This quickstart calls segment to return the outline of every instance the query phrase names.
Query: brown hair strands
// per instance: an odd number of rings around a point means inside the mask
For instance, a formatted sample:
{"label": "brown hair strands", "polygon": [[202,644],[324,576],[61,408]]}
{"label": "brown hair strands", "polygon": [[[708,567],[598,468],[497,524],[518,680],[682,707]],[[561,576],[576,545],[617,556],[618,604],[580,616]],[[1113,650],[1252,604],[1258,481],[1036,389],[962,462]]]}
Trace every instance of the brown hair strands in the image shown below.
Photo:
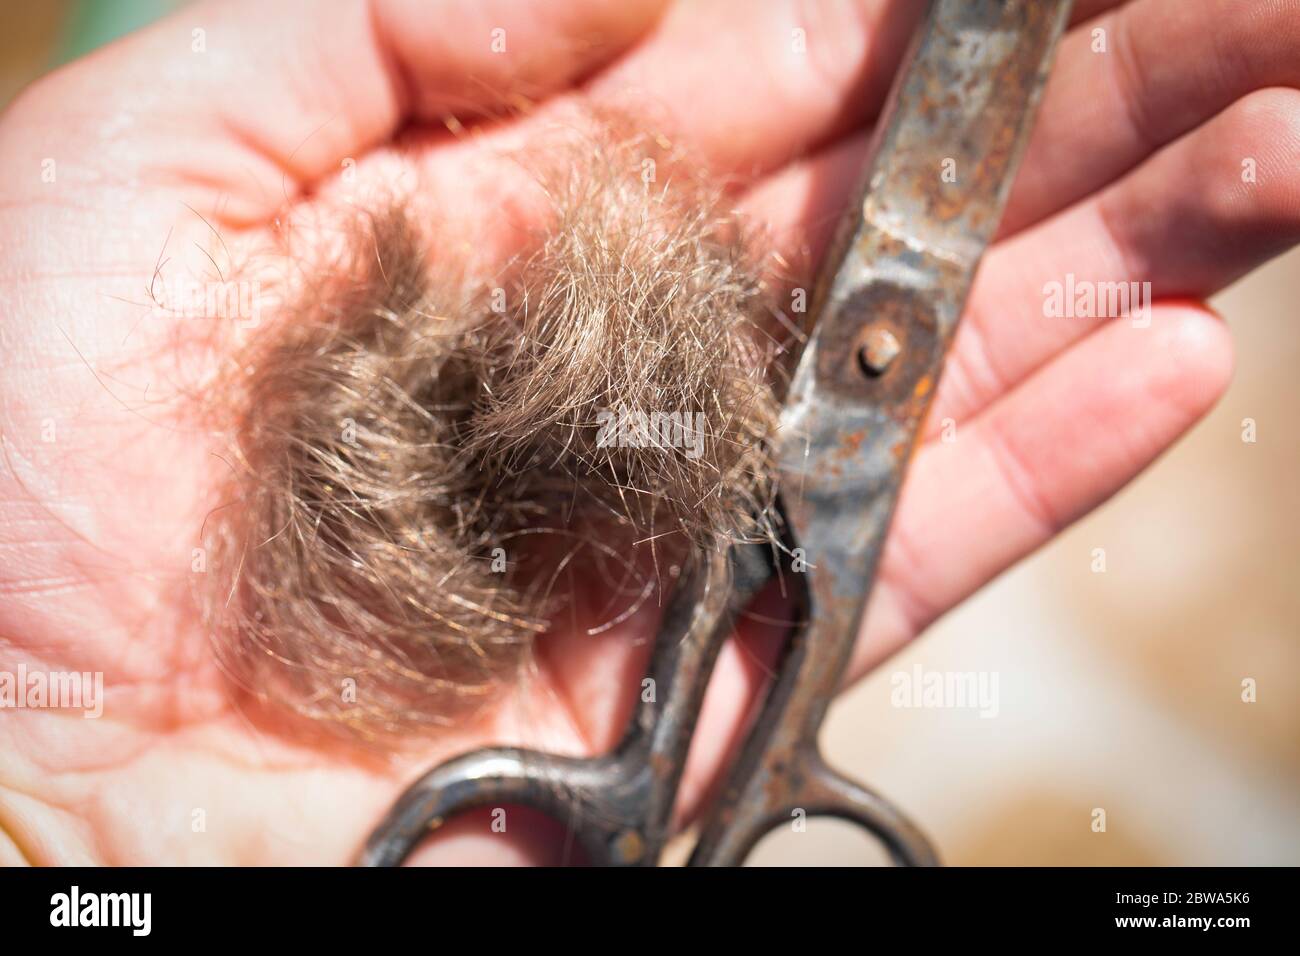
{"label": "brown hair strands", "polygon": [[515,675],[556,608],[552,576],[537,568],[548,534],[566,544],[596,537],[628,554],[636,547],[709,548],[766,536],[771,489],[767,448],[778,410],[768,375],[770,293],[743,229],[705,185],[685,175],[647,183],[641,175],[646,141],[603,134],[566,151],[539,176],[550,216],[532,248],[512,264],[495,290],[445,276],[413,214],[399,206],[364,218],[325,288],[299,296],[266,334],[242,348],[222,386],[231,407],[229,487],[204,528],[212,564],[202,596],[219,663],[240,688],[326,727],[374,736],[455,720]]}

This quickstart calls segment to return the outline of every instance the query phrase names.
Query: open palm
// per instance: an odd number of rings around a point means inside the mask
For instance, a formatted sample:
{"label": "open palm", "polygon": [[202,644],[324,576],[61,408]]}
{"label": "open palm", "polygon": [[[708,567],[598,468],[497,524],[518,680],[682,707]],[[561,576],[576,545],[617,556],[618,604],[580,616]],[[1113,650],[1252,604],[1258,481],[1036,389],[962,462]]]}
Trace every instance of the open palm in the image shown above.
{"label": "open palm", "polygon": [[[298,248],[332,241],[318,211],[393,190],[428,205],[487,269],[515,252],[511,183],[523,175],[501,155],[540,139],[579,104],[633,111],[731,183],[737,207],[765,227],[777,254],[814,262],[862,160],[868,132],[922,4],[881,0],[663,3],[659,0],[245,2],[200,4],[38,82],[0,118],[0,434],[0,670],[103,671],[108,695],[101,720],[53,709],[0,712],[0,863],[341,863],[350,860],[389,802],[426,764],[490,742],[578,753],[608,749],[635,699],[654,608],[595,636],[559,627],[540,642],[538,676],[486,718],[384,758],[273,733],[232,704],[189,599],[194,550],[222,470],[214,442],[177,407],[221,397],[189,394],[177,383],[199,381],[225,339],[147,307],[147,291],[168,275],[211,275],[251,260],[292,223]],[[1081,0],[1061,51],[999,241],[985,259],[898,512],[853,668],[860,676],[960,600],[1121,487],[1203,414],[1226,387],[1232,361],[1228,333],[1200,300],[1292,244],[1300,227],[1300,2]],[[717,773],[764,673],[762,640],[732,643],[720,658],[682,789],[687,814]],[[437,836],[419,856],[424,862],[548,861],[562,853],[551,829],[517,825],[501,836],[471,818]],[[1149,321],[1044,317],[1044,285],[1070,276],[1099,281],[1150,281],[1156,301]],[[274,335],[276,315],[267,308],[254,334]]]}

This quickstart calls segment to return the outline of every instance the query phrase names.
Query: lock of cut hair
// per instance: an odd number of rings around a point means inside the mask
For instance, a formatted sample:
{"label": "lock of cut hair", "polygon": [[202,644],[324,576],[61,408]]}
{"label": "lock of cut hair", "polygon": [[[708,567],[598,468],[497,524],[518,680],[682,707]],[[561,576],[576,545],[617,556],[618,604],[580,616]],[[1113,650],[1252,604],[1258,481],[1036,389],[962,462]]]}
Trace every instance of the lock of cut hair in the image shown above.
{"label": "lock of cut hair", "polygon": [[768,448],[778,408],[769,376],[771,294],[745,229],[700,178],[684,175],[647,183],[642,175],[646,140],[605,132],[566,151],[537,178],[549,213],[531,248],[510,265],[496,293],[462,277],[454,266],[437,261],[436,234],[400,205],[361,217],[326,281],[291,299],[283,316],[237,354],[224,381],[231,470],[224,496],[204,527],[211,560],[202,599],[218,662],[240,689],[328,729],[372,738],[455,721],[488,702],[517,675],[559,607],[551,566],[585,541],[622,557],[656,546],[675,552],[767,537],[772,486]]}

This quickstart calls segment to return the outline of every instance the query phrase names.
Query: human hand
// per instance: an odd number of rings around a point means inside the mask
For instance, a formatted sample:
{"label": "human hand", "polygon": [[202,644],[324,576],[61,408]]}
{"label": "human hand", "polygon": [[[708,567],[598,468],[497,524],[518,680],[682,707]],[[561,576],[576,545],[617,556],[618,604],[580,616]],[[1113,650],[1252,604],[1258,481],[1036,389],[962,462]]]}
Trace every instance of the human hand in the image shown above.
{"label": "human hand", "polygon": [[[341,2],[325,17],[317,3],[199,5],[38,82],[0,118],[0,239],[6,356],[0,364],[4,402],[1,524],[8,559],[0,600],[0,669],[104,671],[107,697],[102,720],[55,710],[12,710],[0,715],[0,860],[75,863],[346,863],[404,783],[427,764],[490,742],[569,752],[600,752],[617,740],[642,670],[650,611],[596,636],[557,628],[539,647],[540,685],[481,720],[377,763],[347,748],[262,733],[232,705],[186,593],[192,549],[220,472],[208,437],[158,420],[148,395],[218,356],[137,307],[166,249],[172,265],[210,271],[214,229],[230,263],[263,246],[281,221],[404,177],[425,187],[487,265],[513,252],[517,236],[487,211],[508,188],[499,151],[529,141],[572,105],[644,103],[649,117],[721,176],[734,180],[736,206],[767,229],[778,254],[815,259],[848,191],[919,4],[695,3],[661,13],[662,3],[433,4]],[[992,577],[1123,486],[1207,410],[1226,386],[1232,360],[1227,332],[1201,300],[1293,243],[1300,223],[1294,155],[1300,143],[1296,4],[1084,0],[1061,50],[1000,236],[982,267],[901,502],[852,669],[860,676]],[[745,706],[765,677],[763,636],[742,634],[720,657],[681,791],[683,814],[697,805],[742,727]],[[504,837],[471,816],[430,840],[423,862],[546,861],[561,852],[552,828],[514,825]],[[1044,287],[1067,278],[1152,282],[1151,323],[1044,317]],[[503,113],[523,99],[538,104],[472,137],[445,132],[444,118]]]}

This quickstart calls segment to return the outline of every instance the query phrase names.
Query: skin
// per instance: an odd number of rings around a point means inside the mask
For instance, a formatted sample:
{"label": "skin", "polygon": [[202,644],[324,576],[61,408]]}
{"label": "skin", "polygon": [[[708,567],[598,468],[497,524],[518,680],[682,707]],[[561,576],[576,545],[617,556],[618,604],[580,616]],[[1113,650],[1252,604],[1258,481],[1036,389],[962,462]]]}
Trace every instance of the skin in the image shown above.
{"label": "skin", "polygon": [[[596,753],[614,742],[635,693],[653,608],[596,637],[560,627],[540,644],[537,673],[489,715],[388,758],[279,733],[272,717],[240,711],[213,665],[187,596],[192,550],[221,472],[211,439],[176,415],[176,385],[216,365],[220,346],[138,306],[165,248],[168,268],[206,275],[266,248],[276,222],[293,222],[304,248],[329,241],[315,213],[340,197],[407,182],[489,266],[516,247],[521,216],[499,150],[527,143],[579,103],[630,110],[732,183],[737,206],[767,228],[775,253],[813,262],[864,152],[868,132],[913,23],[914,3],[698,2],[668,9],[657,0],[448,3],[340,0],[326,17],[315,3],[234,2],[197,6],[36,82],[0,118],[0,432],[0,669],[104,670],[108,693],[101,720],[49,709],[0,711],[0,863],[347,863],[400,788],[428,764],[477,745],[507,742],[572,753]],[[1294,0],[1080,0],[997,244],[987,256],[904,493],[852,669],[860,677],[983,584],[1117,491],[1199,419],[1225,390],[1232,366],[1229,333],[1202,300],[1294,243],[1300,230],[1300,4]],[[718,664],[682,789],[682,815],[694,810],[739,731],[745,705],[763,681],[770,641],[757,633],[727,646]],[[561,836],[521,812],[502,836],[469,817],[426,843],[418,862],[535,863],[562,859]],[[1151,281],[1156,301],[1149,329],[1121,321],[1043,318],[1041,286],[1068,274]],[[466,127],[526,102],[532,106],[474,134],[448,132],[445,115]],[[806,55],[788,53],[792,28],[806,29]],[[506,29],[507,52],[492,53],[490,30]],[[1090,51],[1095,27],[1107,30],[1108,53]],[[938,441],[943,418],[957,422],[957,441]],[[1256,183],[1240,181],[1243,158],[1257,161]],[[192,52],[193,28],[205,28],[206,53]],[[56,182],[41,181],[44,159],[56,160]]]}

